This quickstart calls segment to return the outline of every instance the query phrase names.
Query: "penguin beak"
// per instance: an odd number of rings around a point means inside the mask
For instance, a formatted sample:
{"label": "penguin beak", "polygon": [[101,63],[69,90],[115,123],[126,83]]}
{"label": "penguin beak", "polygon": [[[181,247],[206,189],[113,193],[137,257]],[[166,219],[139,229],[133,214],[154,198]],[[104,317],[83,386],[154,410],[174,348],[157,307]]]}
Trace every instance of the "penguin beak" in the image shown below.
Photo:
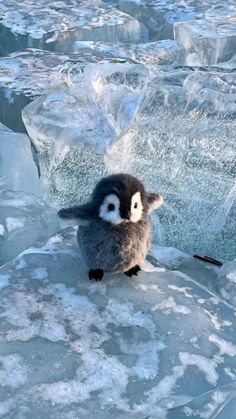
{"label": "penguin beak", "polygon": [[130,215],[129,211],[127,211],[125,212],[123,217],[125,221],[130,221]]}

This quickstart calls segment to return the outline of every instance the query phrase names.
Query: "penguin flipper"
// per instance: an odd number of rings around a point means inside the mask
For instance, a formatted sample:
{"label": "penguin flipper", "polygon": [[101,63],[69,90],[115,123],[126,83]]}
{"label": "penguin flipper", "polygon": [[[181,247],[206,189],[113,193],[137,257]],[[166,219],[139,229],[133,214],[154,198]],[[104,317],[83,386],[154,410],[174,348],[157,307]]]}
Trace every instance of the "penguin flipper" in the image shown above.
{"label": "penguin flipper", "polygon": [[161,194],[159,193],[152,193],[147,192],[146,195],[146,197],[148,205],[148,212],[149,214],[153,211],[159,208],[163,203],[163,198]]}
{"label": "penguin flipper", "polygon": [[92,203],[88,203],[80,206],[74,206],[66,208],[63,208],[57,213],[60,218],[67,219],[89,220],[91,220],[96,214],[94,208],[91,204]]}

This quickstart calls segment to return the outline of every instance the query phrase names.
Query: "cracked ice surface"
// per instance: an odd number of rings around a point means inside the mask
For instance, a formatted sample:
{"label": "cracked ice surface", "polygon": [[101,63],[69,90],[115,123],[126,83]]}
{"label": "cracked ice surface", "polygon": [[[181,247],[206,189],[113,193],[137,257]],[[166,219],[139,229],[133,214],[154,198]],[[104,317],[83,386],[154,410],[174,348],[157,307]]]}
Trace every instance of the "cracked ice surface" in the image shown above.
{"label": "cracked ice surface", "polygon": [[236,8],[233,15],[225,16],[220,16],[210,17],[203,20],[192,20],[194,21],[176,23],[174,27],[175,39],[186,49],[186,65],[210,65],[229,61],[236,55]]}
{"label": "cracked ice surface", "polygon": [[[58,221],[55,214],[55,210],[51,209],[44,201],[32,194],[23,192],[5,191],[0,191],[0,266],[13,258],[21,251],[33,243],[41,243],[45,238],[54,233],[59,229]],[[1,287],[1,280],[0,282],[0,289]]]}
{"label": "cracked ice surface", "polygon": [[[0,350],[1,403],[0,414],[10,418],[23,417],[33,410],[35,417],[44,418],[46,410],[48,418],[78,417],[87,418],[93,415],[101,419],[128,417],[139,418],[182,418],[190,412],[214,412],[220,405],[224,412],[224,399],[235,403],[234,376],[236,370],[235,311],[196,283],[175,273],[155,268],[149,273],[142,271],[134,281],[120,275],[107,275],[102,283],[93,283],[88,280],[76,241],[76,230],[70,228],[50,238],[43,247],[32,247],[24,251],[11,263],[0,269],[0,307],[1,341]],[[189,291],[183,294],[183,287]]]}
{"label": "cracked ice surface", "polygon": [[0,4],[0,13],[1,41],[0,54],[5,55],[8,53],[30,47],[64,51],[64,46],[73,41],[81,40],[108,41],[115,42],[119,41],[134,42],[140,41],[142,36],[141,24],[132,17],[99,1],[92,1],[86,0],[82,2],[78,0],[62,1],[54,1],[40,0],[36,2],[32,0],[25,2],[17,0],[10,0]]}

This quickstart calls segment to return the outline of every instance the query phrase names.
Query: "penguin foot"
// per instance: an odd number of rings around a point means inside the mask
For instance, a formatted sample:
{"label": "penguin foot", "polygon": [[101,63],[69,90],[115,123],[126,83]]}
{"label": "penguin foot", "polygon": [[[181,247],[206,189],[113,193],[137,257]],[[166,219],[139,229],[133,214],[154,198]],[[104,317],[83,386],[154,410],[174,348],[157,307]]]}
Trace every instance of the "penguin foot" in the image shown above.
{"label": "penguin foot", "polygon": [[124,274],[130,277],[134,276],[133,275],[137,276],[138,272],[141,270],[140,266],[136,265],[135,266],[128,270],[129,271],[124,272]]}
{"label": "penguin foot", "polygon": [[89,278],[90,280],[101,281],[101,280],[103,277],[104,273],[102,269],[93,269],[89,271]]}

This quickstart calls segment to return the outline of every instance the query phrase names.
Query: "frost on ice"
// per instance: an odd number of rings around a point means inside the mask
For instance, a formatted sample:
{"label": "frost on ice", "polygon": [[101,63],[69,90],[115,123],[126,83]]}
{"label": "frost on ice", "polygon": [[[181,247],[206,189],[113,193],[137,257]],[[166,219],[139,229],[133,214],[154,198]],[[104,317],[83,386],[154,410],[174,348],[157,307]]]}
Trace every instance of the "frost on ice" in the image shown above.
{"label": "frost on ice", "polygon": [[[99,284],[89,282],[76,240],[76,229],[69,228],[50,238],[43,247],[31,247],[21,253],[14,262],[1,268],[0,277],[5,283],[0,292],[0,323],[5,333],[1,336],[0,357],[0,375],[10,390],[2,393],[2,411],[12,415],[20,415],[26,409],[34,410],[36,417],[43,417],[43,412],[47,411],[47,417],[73,417],[73,411],[79,412],[79,417],[86,418],[96,411],[97,418],[109,418],[128,417],[173,418],[172,412],[190,412],[198,409],[204,412],[213,411],[224,398],[233,400],[234,394],[232,378],[236,366],[235,311],[219,300],[217,304],[218,319],[222,322],[226,318],[230,321],[218,330],[208,313],[214,313],[216,308],[208,291],[190,280],[185,279],[177,273],[164,270],[147,273],[142,271],[135,280],[128,280],[122,275],[109,275]],[[209,395],[203,404],[201,396],[204,392]],[[204,299],[204,305],[197,303],[200,298]],[[14,384],[14,397],[11,389]],[[184,294],[183,289],[189,290]]]}

